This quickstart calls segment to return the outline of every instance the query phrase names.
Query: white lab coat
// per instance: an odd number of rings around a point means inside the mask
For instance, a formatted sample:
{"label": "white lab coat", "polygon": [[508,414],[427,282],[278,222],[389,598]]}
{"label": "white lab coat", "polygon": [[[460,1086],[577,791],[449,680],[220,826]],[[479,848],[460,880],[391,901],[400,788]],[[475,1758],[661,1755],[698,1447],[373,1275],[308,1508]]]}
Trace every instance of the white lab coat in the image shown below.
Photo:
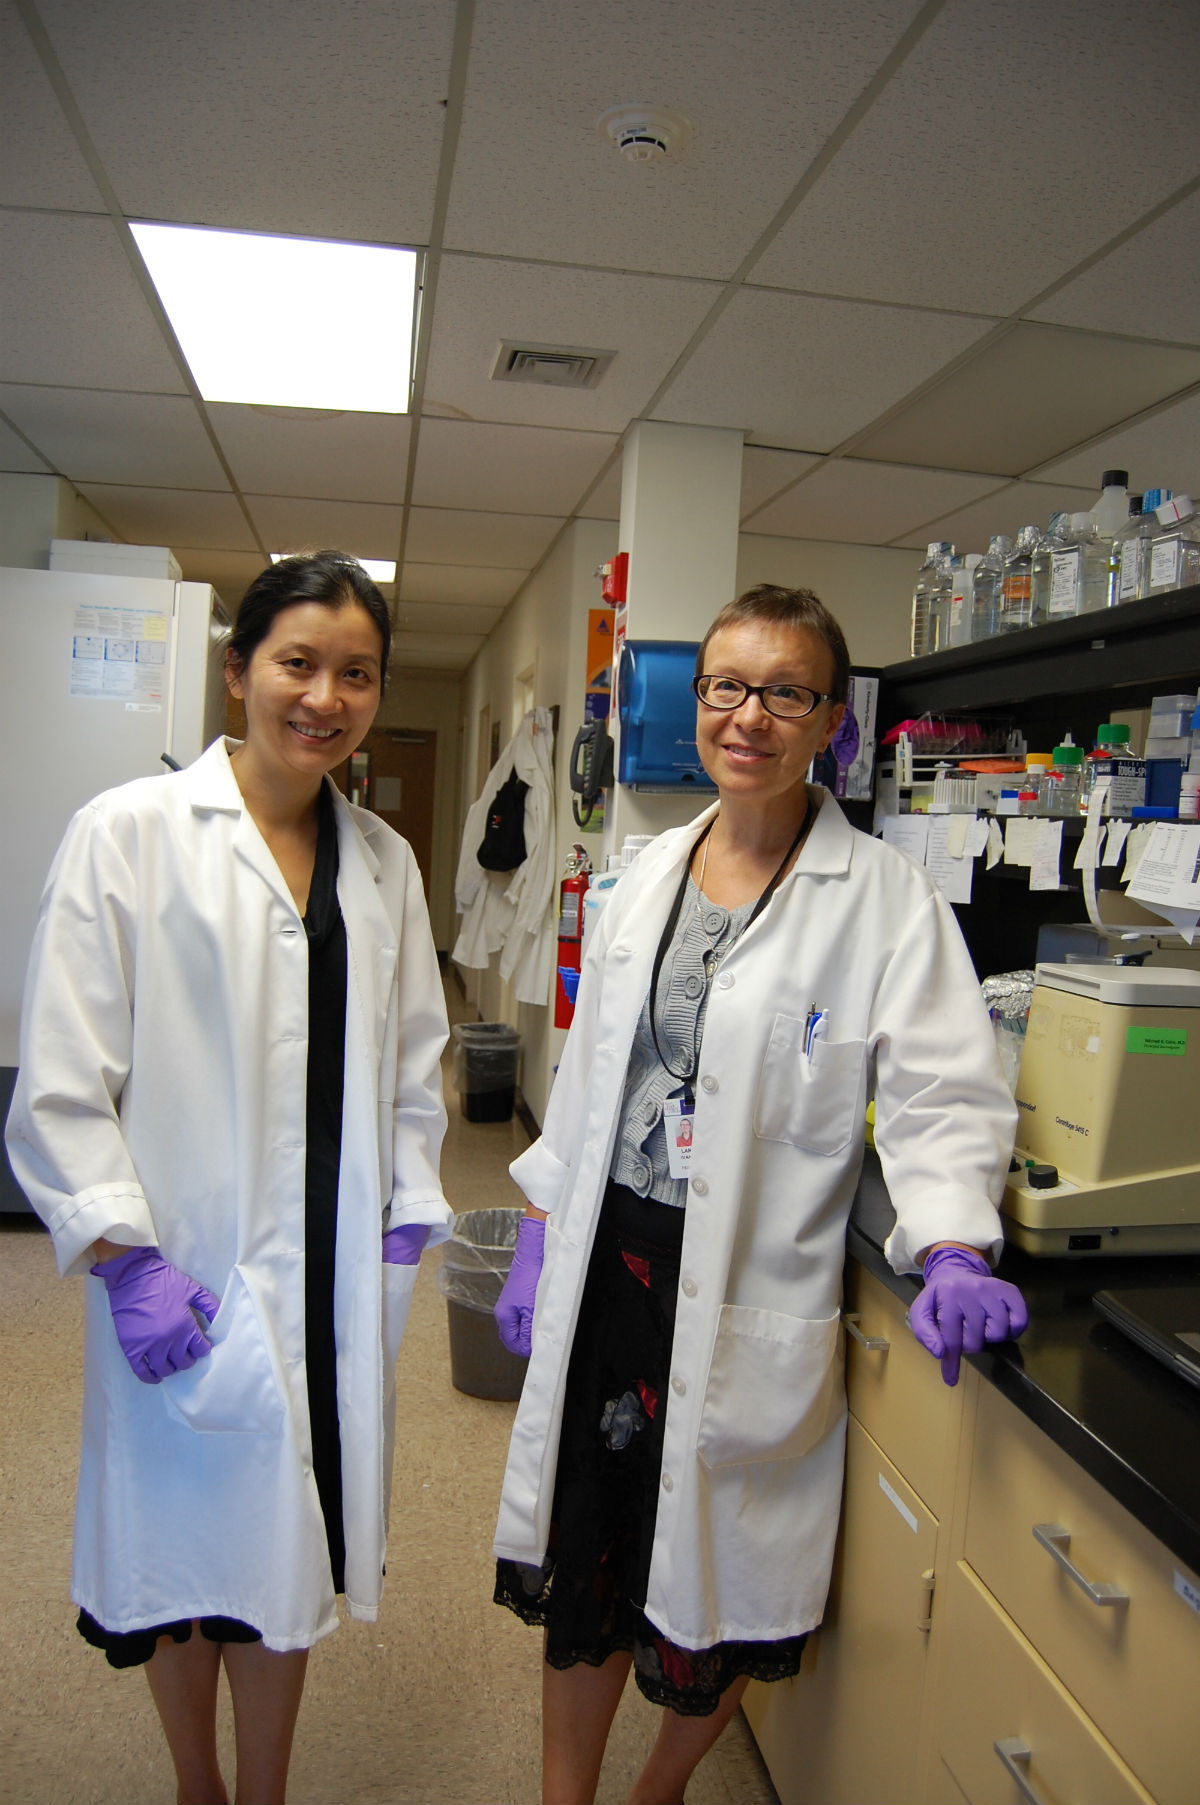
{"label": "white lab coat", "polygon": [[[799,1635],[821,1620],[838,1521],[845,1429],[839,1311],[846,1225],[861,1166],[866,1102],[875,1097],[875,1137],[898,1219],[886,1249],[896,1270],[912,1270],[916,1254],[942,1238],[998,1250],[1001,1236],[997,1210],[1016,1121],[973,970],[950,909],[909,857],[854,831],[827,795],[803,851],[760,917],[724,959],[710,996],[696,1087],[693,1148],[647,1615],[666,1637],[685,1647]],[[550,1213],[530,1364],[512,1436],[496,1537],[496,1554],[537,1565],[546,1551],[568,1357],[618,1124],[626,1065],[656,948],[687,857],[707,814],[657,838],[616,886],[586,951],[576,1010],[541,1137],[510,1169],[532,1204]],[[825,1010],[824,1035],[803,1055],[804,1022],[812,1005]]]}
{"label": "white lab coat", "polygon": [[[500,952],[499,976],[512,981],[517,1002],[545,1005],[551,1000],[555,941],[554,887],[556,868],[552,758],[554,736],[550,710],[541,707],[526,714],[516,734],[500,754],[465,821],[455,887],[456,905],[463,917],[451,957],[465,969],[487,969],[491,955]],[[480,866],[476,856],[486,825],[488,811],[499,788],[513,771],[530,787],[525,799],[524,825],[526,857],[512,874],[496,874]]]}
{"label": "white lab coat", "polygon": [[[308,1009],[306,937],[293,900],[243,802],[222,740],[183,773],[139,780],[96,798],[72,820],[47,883],[31,954],[18,1080],[7,1132],[16,1177],[51,1231],[61,1272],[85,1274],[96,1238],[151,1245],[222,1298],[210,1356],[156,1386],[138,1382],[120,1351],[102,1281],[86,1276],[85,1398],[72,1597],[114,1632],[212,1613],[250,1622],[277,1651],[305,1647],[337,1626],[326,1540],[312,1469],[304,1358],[304,1170]],[[393,1375],[415,1270],[381,1263],[381,1232],[402,1223],[430,1223],[432,1242],[447,1239],[451,1220],[436,1173],[445,1120],[438,1061],[448,1030],[420,876],[408,845],[379,819],[336,796],[340,896],[348,947],[344,1107],[336,1254],[335,1313],[349,1613],[373,1620],[381,1594],[394,1410]]]}

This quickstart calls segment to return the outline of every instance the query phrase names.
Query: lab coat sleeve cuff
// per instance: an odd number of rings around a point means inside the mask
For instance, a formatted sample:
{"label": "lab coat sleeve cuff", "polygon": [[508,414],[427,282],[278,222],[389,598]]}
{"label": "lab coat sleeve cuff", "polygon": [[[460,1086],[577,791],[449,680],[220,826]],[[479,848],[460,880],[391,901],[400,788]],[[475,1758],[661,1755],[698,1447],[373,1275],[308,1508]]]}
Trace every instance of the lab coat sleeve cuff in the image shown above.
{"label": "lab coat sleeve cuff", "polygon": [[998,1212],[987,1197],[966,1187],[949,1186],[926,1192],[919,1201],[898,1209],[896,1225],[885,1244],[884,1254],[897,1274],[920,1271],[917,1257],[936,1242],[955,1241],[975,1248],[995,1262],[1004,1242]]}
{"label": "lab coat sleeve cuff", "polygon": [[123,1183],[109,1183],[91,1187],[64,1201],[47,1219],[61,1277],[83,1275],[94,1262],[90,1250],[97,1239],[104,1238],[124,1246],[156,1246],[158,1238],[145,1196],[140,1188]]}
{"label": "lab coat sleeve cuff", "polygon": [[537,1209],[549,1215],[553,1213],[560,1203],[570,1168],[547,1148],[544,1139],[539,1139],[509,1165],[509,1173],[530,1203]]}
{"label": "lab coat sleeve cuff", "polygon": [[455,1216],[443,1197],[436,1196],[392,1201],[383,1228],[383,1233],[402,1226],[423,1224],[429,1226],[430,1232],[426,1245],[428,1249],[450,1240]]}

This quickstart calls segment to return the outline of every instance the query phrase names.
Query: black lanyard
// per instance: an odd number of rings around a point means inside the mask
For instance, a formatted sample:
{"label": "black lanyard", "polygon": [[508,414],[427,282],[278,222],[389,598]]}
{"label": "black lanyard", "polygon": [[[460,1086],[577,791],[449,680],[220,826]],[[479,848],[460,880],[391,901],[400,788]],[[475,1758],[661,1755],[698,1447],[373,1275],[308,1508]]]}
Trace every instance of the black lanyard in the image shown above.
{"label": "black lanyard", "polygon": [[[649,999],[649,1018],[652,1040],[660,1062],[669,1075],[684,1087],[683,1101],[694,1103],[693,1082],[698,1068],[700,1049],[699,1038],[694,1045],[690,1067],[686,1072],[678,1072],[668,1062],[659,1043],[655,1022],[657,987],[667,948],[673,938],[690,876],[692,861],[715,823],[716,816],[706,826],[689,853],[673,903],[658,944],[653,965]],[[810,801],[801,825],[777,869],[758,898],[744,931],[748,931],[765,908],[791,860],[803,845],[817,811]]]}

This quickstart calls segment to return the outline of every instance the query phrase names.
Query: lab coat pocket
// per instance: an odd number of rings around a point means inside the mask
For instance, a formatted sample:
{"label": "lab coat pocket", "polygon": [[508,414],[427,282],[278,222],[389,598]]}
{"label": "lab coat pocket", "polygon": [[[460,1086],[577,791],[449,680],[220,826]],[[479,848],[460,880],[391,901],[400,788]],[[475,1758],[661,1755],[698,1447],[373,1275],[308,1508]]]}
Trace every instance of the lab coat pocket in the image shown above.
{"label": "lab coat pocket", "polygon": [[282,1426],[284,1408],[255,1301],[238,1267],[234,1267],[208,1335],[213,1351],[186,1371],[163,1380],[161,1392],[169,1414],[197,1432],[274,1433]]}
{"label": "lab coat pocket", "polygon": [[777,1014],[761,1070],[753,1125],[758,1138],[785,1142],[814,1153],[830,1156],[845,1150],[865,1113],[865,1041],[832,1042],[816,1037],[806,1053],[804,1047],[806,1024],[800,1019]]}
{"label": "lab coat pocket", "polygon": [[419,1265],[402,1265],[382,1262],[382,1335],[385,1381],[390,1379],[396,1364],[409,1315]]}
{"label": "lab coat pocket", "polygon": [[839,1318],[808,1320],[756,1308],[726,1304],[721,1310],[706,1387],[696,1448],[708,1468],[801,1457],[817,1444],[841,1414],[842,1398],[837,1357]]}

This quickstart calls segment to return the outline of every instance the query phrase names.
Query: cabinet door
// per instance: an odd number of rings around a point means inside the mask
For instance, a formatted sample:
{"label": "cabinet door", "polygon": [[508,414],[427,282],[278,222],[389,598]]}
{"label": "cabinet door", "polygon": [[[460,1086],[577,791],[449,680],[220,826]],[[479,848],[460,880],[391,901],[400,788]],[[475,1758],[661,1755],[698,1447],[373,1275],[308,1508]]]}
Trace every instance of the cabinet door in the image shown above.
{"label": "cabinet door", "polygon": [[750,1687],[744,1706],[783,1805],[911,1805],[916,1796],[916,1755],[927,1658],[930,1590],[922,1575],[933,1572],[938,1523],[882,1450],[851,1415],[848,1426],[846,1485],[839,1555],[825,1621],[806,1648],[803,1668],[795,1680]]}
{"label": "cabinet door", "polygon": [[945,1660],[939,1750],[941,1759],[972,1805],[1027,1805],[1031,1799],[1046,1805],[1154,1805],[1149,1794],[967,1566],[960,1562],[951,1572],[939,1610]]}

